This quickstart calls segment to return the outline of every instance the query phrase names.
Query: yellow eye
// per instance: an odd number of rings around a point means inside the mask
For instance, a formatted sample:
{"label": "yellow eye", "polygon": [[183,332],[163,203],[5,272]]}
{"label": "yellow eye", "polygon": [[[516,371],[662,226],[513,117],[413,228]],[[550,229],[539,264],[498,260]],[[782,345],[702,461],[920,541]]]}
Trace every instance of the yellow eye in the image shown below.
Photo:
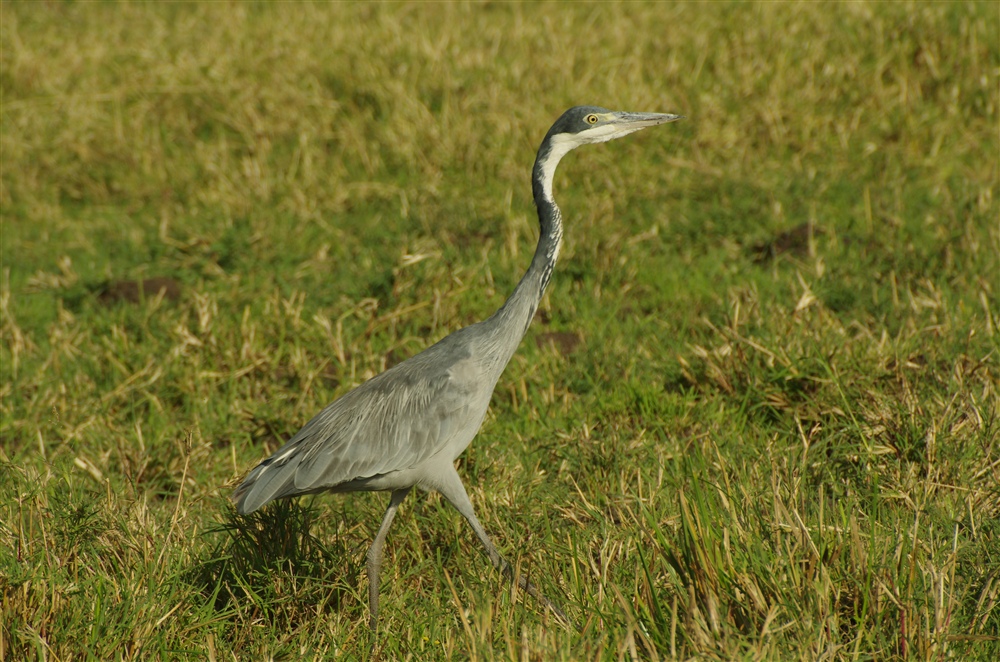
{"label": "yellow eye", "polygon": [[599,118],[596,114],[590,114],[586,116],[585,120],[587,123],[592,125],[597,123]]}

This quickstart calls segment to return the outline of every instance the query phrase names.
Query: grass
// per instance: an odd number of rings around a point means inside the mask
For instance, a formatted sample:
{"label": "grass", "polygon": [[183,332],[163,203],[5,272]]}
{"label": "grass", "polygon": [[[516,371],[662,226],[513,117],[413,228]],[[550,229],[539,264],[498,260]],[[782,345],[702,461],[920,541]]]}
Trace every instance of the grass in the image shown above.
{"label": "grass", "polygon": [[[1000,653],[1000,518],[998,124],[1000,17],[992,3],[715,4],[449,4],[319,5],[6,2],[0,8],[2,118],[0,338],[0,659],[555,659],[994,660]],[[538,318],[499,384],[484,429],[459,463],[478,515],[502,551],[582,624],[574,633],[501,581],[460,516],[435,494],[405,501],[386,546],[379,634],[368,631],[364,555],[386,502],[385,494],[309,497],[239,519],[226,499],[242,475],[336,396],[500,305],[527,265],[537,234],[527,178],[537,142],[560,111],[577,103],[684,113],[688,120],[568,156],[555,183],[568,227],[562,257]]]}

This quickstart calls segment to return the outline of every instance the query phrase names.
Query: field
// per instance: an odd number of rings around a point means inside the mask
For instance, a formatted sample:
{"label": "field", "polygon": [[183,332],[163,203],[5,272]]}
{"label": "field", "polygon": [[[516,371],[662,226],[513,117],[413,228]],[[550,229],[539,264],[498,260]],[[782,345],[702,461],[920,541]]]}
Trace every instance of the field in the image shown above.
{"label": "field", "polygon": [[[451,660],[997,660],[1000,656],[1000,18],[996,3],[528,3],[355,4],[4,2],[0,8],[2,269],[0,345],[0,660]],[[559,264],[532,327],[498,385],[483,429],[458,464],[479,518],[503,554],[567,612],[578,628],[568,627],[493,570],[466,521],[438,495],[414,492],[403,504],[386,545],[378,632],[369,630],[365,555],[388,500],[387,494],[321,495],[275,504],[243,519],[228,500],[238,481],[331,400],[464,325],[488,317],[512,290],[532,257],[538,230],[528,178],[538,142],[564,109],[579,104],[684,114],[687,119],[569,154],[555,178],[567,231]]]}

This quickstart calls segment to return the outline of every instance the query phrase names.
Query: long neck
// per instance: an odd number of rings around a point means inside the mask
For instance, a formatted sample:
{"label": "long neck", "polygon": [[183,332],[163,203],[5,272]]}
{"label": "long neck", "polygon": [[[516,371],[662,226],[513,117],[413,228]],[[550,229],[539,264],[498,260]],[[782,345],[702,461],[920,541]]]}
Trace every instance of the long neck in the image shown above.
{"label": "long neck", "polygon": [[552,183],[555,170],[561,158],[576,145],[557,137],[547,136],[539,150],[533,169],[532,178],[533,197],[538,212],[540,228],[539,240],[529,268],[509,298],[491,319],[504,327],[510,338],[516,337],[511,353],[528,328],[548,284],[559,253],[563,233],[561,213],[553,198]]}

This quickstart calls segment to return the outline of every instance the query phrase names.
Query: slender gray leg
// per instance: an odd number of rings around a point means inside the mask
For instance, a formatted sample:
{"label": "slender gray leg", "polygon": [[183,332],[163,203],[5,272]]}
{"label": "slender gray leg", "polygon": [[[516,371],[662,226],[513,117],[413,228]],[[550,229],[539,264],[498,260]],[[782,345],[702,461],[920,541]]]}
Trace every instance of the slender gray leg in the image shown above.
{"label": "slender gray leg", "polygon": [[[438,490],[467,520],[482,543],[486,553],[494,567],[502,572],[507,579],[515,581],[514,573],[510,565],[499,553],[476,517],[464,486],[453,466],[447,475],[439,476],[436,486]],[[542,594],[529,582],[522,576],[516,576],[516,582],[520,589],[531,595],[551,610],[561,620],[572,627],[576,627],[561,609]]]}
{"label": "slender gray leg", "polygon": [[379,590],[379,575],[384,543],[389,529],[400,504],[412,488],[405,488],[392,492],[389,504],[379,529],[367,554],[369,589],[370,628],[375,630],[377,625]]}

